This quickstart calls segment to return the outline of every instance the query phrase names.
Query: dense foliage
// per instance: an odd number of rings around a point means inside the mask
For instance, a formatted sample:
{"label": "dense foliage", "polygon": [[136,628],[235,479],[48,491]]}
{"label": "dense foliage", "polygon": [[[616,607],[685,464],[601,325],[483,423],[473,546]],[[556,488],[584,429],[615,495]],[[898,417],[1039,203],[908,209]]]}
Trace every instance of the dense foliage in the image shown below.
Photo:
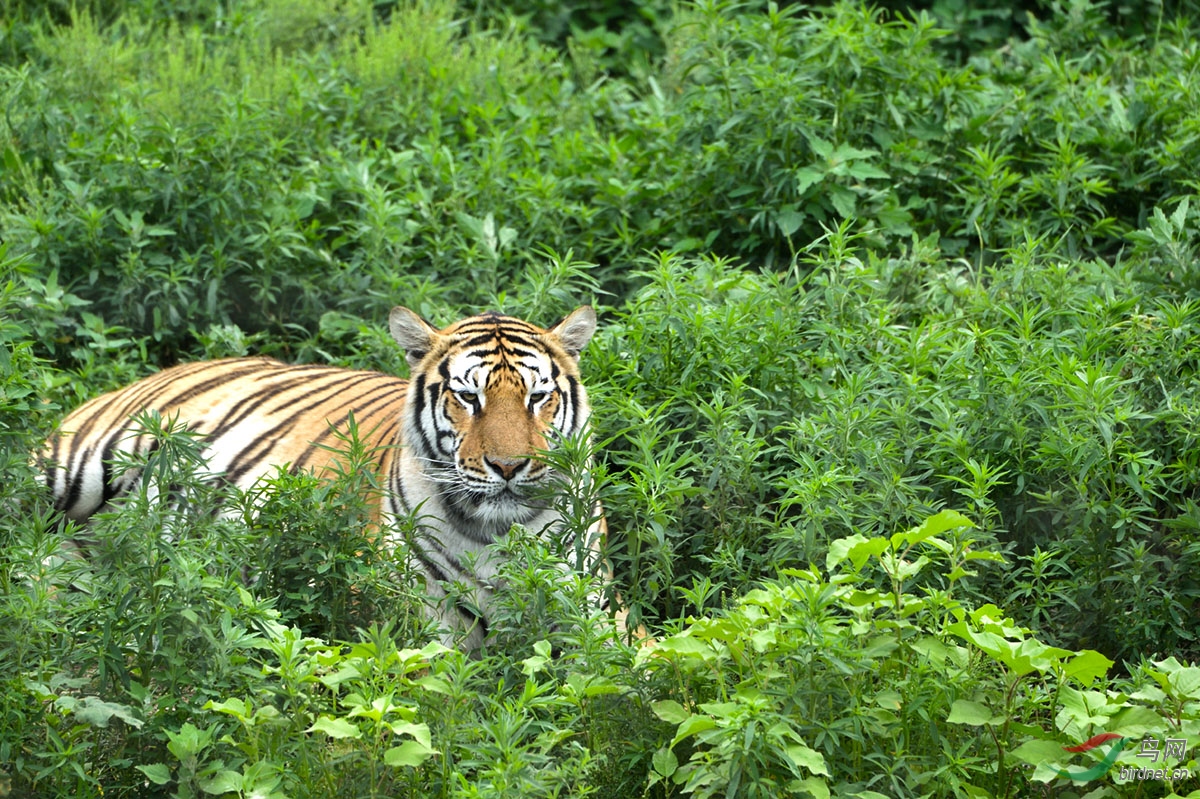
{"label": "dense foliage", "polygon": [[[581,0],[570,3],[328,0],[0,2],[0,740],[0,796],[812,796],[1200,796],[1200,184],[1200,9],[1193,4],[1040,3],[989,9],[947,0],[921,6]],[[81,531],[54,517],[29,459],[66,408],[178,360],[255,353],[405,373],[403,358],[384,330],[387,309],[402,303],[441,323],[488,306],[547,323],[584,301],[600,306],[603,326],[582,359],[596,412],[593,470],[582,447],[556,454],[572,483],[565,510],[582,526],[597,494],[608,510],[616,590],[657,643],[632,648],[587,607],[588,581],[557,569],[562,554],[518,530],[509,536],[506,603],[487,651],[472,658],[431,643],[402,529],[392,550],[367,537],[360,469],[333,485],[283,473],[246,497],[207,484],[198,442],[181,428],[147,417],[160,440],[138,492]],[[1145,737],[1187,740],[1168,766],[1190,768],[1189,780],[1121,779],[1118,767],[1151,765],[1137,745]],[[1113,768],[1088,782],[1063,776],[1102,761],[1110,746],[1075,755],[1062,749],[1107,731],[1127,739]],[[89,539],[89,560],[64,557],[64,542]]]}

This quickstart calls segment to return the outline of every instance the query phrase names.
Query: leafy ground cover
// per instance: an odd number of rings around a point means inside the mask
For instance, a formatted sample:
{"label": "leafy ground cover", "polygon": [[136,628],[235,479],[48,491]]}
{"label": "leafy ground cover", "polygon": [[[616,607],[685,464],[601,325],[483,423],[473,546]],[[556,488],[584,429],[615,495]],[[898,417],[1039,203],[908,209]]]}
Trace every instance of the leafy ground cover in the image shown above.
{"label": "leafy ground cover", "polygon": [[[0,796],[1200,796],[1200,449],[1198,445],[1200,75],[1195,4],[1126,7],[1080,2],[986,9],[949,1],[928,7],[691,2],[462,4],[258,0],[233,6],[145,1],[65,4],[3,0],[0,27],[0,473]],[[473,658],[429,644],[405,547],[386,552],[368,541],[354,475],[332,485],[283,474],[246,498],[205,485],[194,439],[166,426],[143,492],[89,527],[90,561],[59,558],[63,541],[80,533],[53,518],[28,459],[64,409],[175,361],[252,352],[405,373],[382,321],[397,302],[442,322],[488,306],[547,322],[584,301],[598,304],[604,324],[583,358],[596,409],[595,470],[577,448],[559,454],[580,525],[597,494],[608,508],[617,589],[658,644],[633,648],[587,609],[588,583],[555,568],[561,554],[517,531],[505,543],[511,592],[488,650]],[[1121,774],[1151,764],[1143,740],[1184,741],[1166,760],[1191,772],[1144,782]],[[159,502],[154,483],[188,496],[187,507]],[[1083,753],[1064,751],[1104,732],[1119,736]]]}

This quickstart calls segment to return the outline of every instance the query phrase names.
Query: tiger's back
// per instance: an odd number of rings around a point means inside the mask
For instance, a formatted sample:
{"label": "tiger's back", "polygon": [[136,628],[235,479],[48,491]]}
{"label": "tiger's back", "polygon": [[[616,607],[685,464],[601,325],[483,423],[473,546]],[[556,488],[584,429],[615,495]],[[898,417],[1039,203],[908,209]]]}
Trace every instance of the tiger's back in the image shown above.
{"label": "tiger's back", "polygon": [[152,409],[165,417],[177,417],[204,440],[204,454],[209,468],[244,491],[278,466],[317,472],[335,466],[341,434],[347,434],[352,413],[361,440],[375,455],[385,475],[395,454],[408,381],[386,374],[316,365],[290,365],[266,358],[238,358],[187,364],[174,367],[89,401],[66,417],[42,454],[57,509],[81,522],[130,489],[137,476],[135,472],[115,473],[111,462],[116,455],[143,456],[154,445],[151,437],[139,431],[135,416]]}

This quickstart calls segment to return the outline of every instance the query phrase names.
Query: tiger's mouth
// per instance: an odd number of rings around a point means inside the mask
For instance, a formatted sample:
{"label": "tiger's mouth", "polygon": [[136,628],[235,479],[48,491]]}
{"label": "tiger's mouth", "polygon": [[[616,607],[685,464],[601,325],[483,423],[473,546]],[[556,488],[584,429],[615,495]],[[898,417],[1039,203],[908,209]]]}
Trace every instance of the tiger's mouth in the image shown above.
{"label": "tiger's mouth", "polygon": [[530,481],[481,484],[475,480],[468,484],[464,480],[461,491],[456,493],[461,507],[479,518],[520,523],[527,521],[548,507],[540,481]]}
{"label": "tiger's mouth", "polygon": [[529,506],[540,505],[527,486],[510,484],[499,484],[485,488],[469,488],[463,493],[463,497],[471,504],[476,505],[492,504],[498,506],[510,505]]}
{"label": "tiger's mouth", "polygon": [[488,526],[507,527],[514,523],[526,523],[548,508],[546,480],[550,470],[540,470],[532,474],[527,474],[515,480],[497,480],[464,468],[459,464],[446,463],[442,468],[436,482],[441,483],[441,493],[444,499],[466,517],[482,522]]}

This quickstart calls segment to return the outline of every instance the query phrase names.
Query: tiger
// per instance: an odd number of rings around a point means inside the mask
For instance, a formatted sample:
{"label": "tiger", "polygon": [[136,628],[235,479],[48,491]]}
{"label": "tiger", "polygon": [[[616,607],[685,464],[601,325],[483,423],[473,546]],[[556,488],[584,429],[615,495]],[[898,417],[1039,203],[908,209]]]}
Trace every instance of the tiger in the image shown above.
{"label": "tiger", "polygon": [[[58,511],[81,523],[131,489],[140,477],[135,469],[120,470],[112,464],[145,456],[155,443],[135,419],[150,409],[182,423],[200,436],[208,469],[243,492],[281,467],[330,477],[336,473],[352,420],[372,460],[380,488],[373,510],[384,527],[399,517],[418,518],[421,527],[415,552],[445,642],[474,651],[489,634],[487,609],[493,598],[500,564],[488,556],[488,546],[502,538],[515,523],[547,536],[560,529],[561,518],[544,494],[554,474],[538,453],[552,448],[557,436],[586,436],[591,410],[579,369],[580,354],[595,333],[597,318],[591,306],[581,306],[547,329],[496,311],[468,317],[439,330],[412,310],[396,306],[389,315],[389,332],[405,352],[410,378],[324,365],[292,365],[264,357],[230,358],[177,365],[89,401],[66,416],[41,453],[45,481]],[[599,508],[586,547],[589,568],[597,568],[597,541],[606,532]],[[454,601],[444,587],[457,581],[475,590],[475,602]],[[572,552],[575,541],[565,541],[563,551]]]}

